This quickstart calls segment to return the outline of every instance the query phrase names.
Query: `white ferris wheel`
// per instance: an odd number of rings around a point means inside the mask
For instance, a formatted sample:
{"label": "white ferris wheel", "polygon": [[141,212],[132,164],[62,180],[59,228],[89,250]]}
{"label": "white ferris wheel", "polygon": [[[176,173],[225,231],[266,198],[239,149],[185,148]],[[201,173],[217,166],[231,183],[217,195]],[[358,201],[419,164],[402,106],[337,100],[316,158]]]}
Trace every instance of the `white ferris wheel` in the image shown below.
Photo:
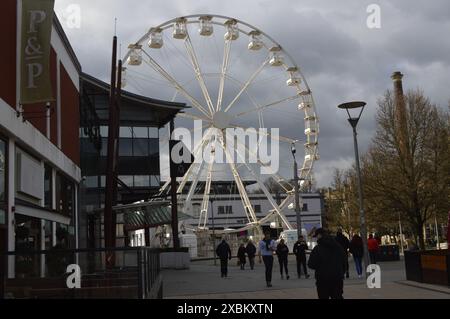
{"label": "white ferris wheel", "polygon": [[[204,159],[191,165],[184,177],[178,180],[178,199],[187,214],[192,209],[191,202],[194,196],[201,197],[201,209],[198,218],[198,229],[205,229],[209,202],[215,181],[230,180],[240,198],[248,222],[238,229],[229,231],[258,230],[259,226],[275,219],[281,220],[285,229],[294,229],[284,214],[294,199],[294,187],[291,176],[292,172],[291,146],[297,144],[297,149],[304,149],[303,162],[299,167],[300,190],[311,186],[313,164],[318,158],[318,142],[319,124],[311,91],[299,67],[281,46],[265,33],[245,22],[232,18],[216,15],[191,15],[174,19],[151,28],[136,42],[130,45],[123,59],[124,65],[122,77],[127,86],[127,90],[156,99],[184,102],[190,107],[177,116],[177,126],[184,126],[191,132],[202,131],[202,138],[190,149],[196,158],[201,154],[210,154],[213,158],[215,152],[220,149],[227,159],[233,156],[243,159],[257,153],[260,140],[252,145],[236,145],[236,155],[227,153],[225,130],[229,128],[261,128],[265,138],[280,145],[278,170],[262,176],[260,168],[268,164],[258,159],[256,163],[232,160],[222,163]],[[254,181],[260,195],[267,197],[271,208],[257,215],[251,202],[246,181]],[[283,200],[277,203],[272,196],[274,184],[278,192],[284,193]],[[160,188],[160,193],[167,191],[170,179]],[[270,128],[279,128],[279,134],[271,134]],[[192,124],[196,120],[203,124],[199,127]],[[273,180],[271,184],[265,182],[269,179]]]}

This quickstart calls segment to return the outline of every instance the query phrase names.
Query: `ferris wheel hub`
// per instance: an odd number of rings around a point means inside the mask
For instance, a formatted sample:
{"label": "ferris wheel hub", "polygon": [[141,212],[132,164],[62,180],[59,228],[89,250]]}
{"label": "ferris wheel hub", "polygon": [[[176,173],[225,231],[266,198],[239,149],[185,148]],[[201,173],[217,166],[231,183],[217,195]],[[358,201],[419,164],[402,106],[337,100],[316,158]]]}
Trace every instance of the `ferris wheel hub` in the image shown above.
{"label": "ferris wheel hub", "polygon": [[222,111],[218,111],[213,114],[212,122],[213,126],[221,130],[230,127],[230,122],[232,118],[226,112]]}

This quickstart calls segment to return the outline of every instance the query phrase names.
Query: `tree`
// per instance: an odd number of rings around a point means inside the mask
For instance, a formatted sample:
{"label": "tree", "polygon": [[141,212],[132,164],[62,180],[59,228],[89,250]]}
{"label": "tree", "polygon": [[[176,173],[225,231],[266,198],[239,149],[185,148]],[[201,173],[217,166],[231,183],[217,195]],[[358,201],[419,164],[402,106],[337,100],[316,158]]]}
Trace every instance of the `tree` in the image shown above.
{"label": "tree", "polygon": [[425,249],[423,226],[433,213],[448,206],[450,176],[449,155],[449,126],[445,119],[446,115],[427,99],[420,90],[408,92],[404,97],[407,112],[406,117],[407,140],[403,142],[397,133],[399,128],[395,116],[395,104],[393,93],[389,91],[378,102],[379,108],[377,116],[377,131],[372,145],[363,161],[364,171],[364,183],[367,202],[372,210],[390,212],[391,216],[399,215],[405,218],[411,226],[411,231],[417,239],[418,244],[421,249]]}

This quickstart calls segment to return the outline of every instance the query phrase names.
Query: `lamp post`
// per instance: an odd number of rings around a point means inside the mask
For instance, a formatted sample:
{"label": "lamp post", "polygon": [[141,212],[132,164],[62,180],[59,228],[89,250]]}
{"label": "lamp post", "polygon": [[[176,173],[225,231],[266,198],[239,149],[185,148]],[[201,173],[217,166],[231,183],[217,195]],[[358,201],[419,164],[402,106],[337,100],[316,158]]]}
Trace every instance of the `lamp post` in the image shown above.
{"label": "lamp post", "polygon": [[216,250],[216,239],[215,232],[214,215],[214,208],[213,206],[214,198],[209,197],[211,198],[209,198],[211,205],[212,225],[213,246],[214,260],[214,266],[218,265],[217,264],[216,259],[217,259]]}
{"label": "lamp post", "polygon": [[291,152],[293,157],[294,163],[294,177],[295,207],[296,218],[297,228],[297,234],[299,238],[302,234],[302,231],[300,206],[299,189],[299,184],[298,169],[297,162],[295,157],[296,149],[294,141],[291,145]]}
{"label": "lamp post", "polygon": [[[363,195],[361,175],[358,146],[357,139],[357,134],[356,127],[359,120],[366,104],[366,102],[358,101],[344,103],[339,105],[338,108],[346,110],[348,115],[348,120],[353,130],[354,146],[356,166],[357,171],[358,185],[359,204],[360,214],[360,223],[361,235],[363,243],[363,256],[365,271],[367,277],[367,268],[369,264],[369,259],[367,241],[367,232],[365,218],[365,213],[363,199]],[[352,117],[349,110],[352,109],[360,109],[359,115],[356,117]]]}

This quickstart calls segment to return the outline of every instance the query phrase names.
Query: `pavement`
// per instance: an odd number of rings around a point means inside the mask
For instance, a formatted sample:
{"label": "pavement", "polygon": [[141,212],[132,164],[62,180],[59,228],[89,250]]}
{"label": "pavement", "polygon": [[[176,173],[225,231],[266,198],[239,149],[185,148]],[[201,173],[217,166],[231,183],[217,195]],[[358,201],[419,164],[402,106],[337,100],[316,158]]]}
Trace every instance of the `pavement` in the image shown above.
{"label": "pavement", "polygon": [[[191,262],[190,269],[182,270],[163,270],[163,290],[164,298],[173,299],[317,299],[315,286],[314,271],[310,270],[311,277],[298,279],[296,272],[295,260],[291,255],[288,264],[291,277],[289,280],[281,280],[277,259],[274,260],[272,287],[266,288],[263,264],[256,263],[254,270],[250,270],[248,263],[245,270],[241,270],[236,264],[236,258],[229,262],[228,278],[221,278],[219,260],[215,266],[212,260]],[[405,274],[403,261],[378,263],[381,270],[381,288],[368,289],[366,279],[357,279],[354,264],[350,260],[350,278],[344,281],[344,298],[349,299],[450,299],[450,288],[442,286],[430,285],[407,281]]]}

